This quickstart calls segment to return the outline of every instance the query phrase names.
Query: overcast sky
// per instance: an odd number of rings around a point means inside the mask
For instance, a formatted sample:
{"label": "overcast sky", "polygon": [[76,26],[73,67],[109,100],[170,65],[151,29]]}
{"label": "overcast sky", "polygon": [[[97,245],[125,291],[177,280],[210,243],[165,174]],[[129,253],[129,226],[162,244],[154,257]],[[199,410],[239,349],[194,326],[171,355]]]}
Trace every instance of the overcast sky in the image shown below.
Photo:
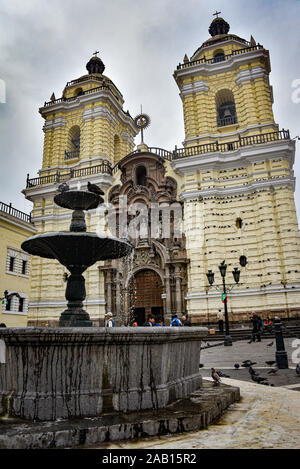
{"label": "overcast sky", "polygon": [[[269,79],[274,89],[274,118],[281,128],[290,129],[292,138],[300,134],[299,116],[300,104],[292,102],[292,82],[298,79],[300,89],[300,0],[294,0],[150,0],[0,0],[0,78],[6,84],[6,103],[0,103],[1,185],[0,201],[7,203],[12,202],[15,207],[27,212],[31,211],[31,203],[26,201],[21,191],[25,186],[27,172],[32,177],[36,177],[42,163],[43,133],[43,120],[37,110],[54,93],[59,98],[66,83],[86,73],[85,66],[94,51],[98,50],[106,68],[104,73],[111,78],[125,98],[124,110],[129,110],[132,116],[139,114],[142,103],[144,112],[150,115],[151,125],[145,132],[145,140],[148,145],[172,150],[176,144],[180,148],[184,139],[183,114],[179,91],[172,75],[178,63],[183,61],[185,53],[190,57],[203,42],[210,37],[208,29],[216,9],[221,10],[222,16],[231,26],[230,32],[249,40],[251,35],[266,48],[270,50],[272,71]],[[300,220],[300,146],[298,141],[298,152],[294,168],[297,179],[295,198]],[[0,88],[0,102],[4,91]]]}

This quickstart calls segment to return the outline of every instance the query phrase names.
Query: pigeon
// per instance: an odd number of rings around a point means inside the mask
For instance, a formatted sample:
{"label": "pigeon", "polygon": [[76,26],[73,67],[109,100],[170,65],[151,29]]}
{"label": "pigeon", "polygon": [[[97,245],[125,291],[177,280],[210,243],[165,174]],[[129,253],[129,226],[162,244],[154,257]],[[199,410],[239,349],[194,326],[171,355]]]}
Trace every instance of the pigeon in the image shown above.
{"label": "pigeon", "polygon": [[300,376],[300,364],[298,363],[296,367],[296,372],[297,376]]}
{"label": "pigeon", "polygon": [[258,376],[258,375],[254,369],[250,366],[248,370],[251,376],[255,375]]}
{"label": "pigeon", "polygon": [[69,191],[70,187],[69,186],[66,182],[63,183],[58,186],[58,191],[62,193],[68,191]]}
{"label": "pigeon", "polygon": [[277,373],[278,371],[278,367],[277,366],[275,367],[269,371],[268,370],[268,374],[271,374],[269,375],[273,374],[273,375]]}
{"label": "pigeon", "polygon": [[254,362],[250,361],[252,360],[247,360],[246,362],[245,360],[241,366],[246,368],[250,368],[249,367],[254,365],[258,363]]}
{"label": "pigeon", "polygon": [[212,377],[215,383],[215,384],[219,384],[221,381],[220,377],[214,368],[211,368],[212,373],[211,374]]}
{"label": "pigeon", "polygon": [[104,193],[97,185],[93,184],[92,185],[89,181],[87,185],[88,191],[89,191],[99,195],[104,195]]}
{"label": "pigeon", "polygon": [[13,296],[15,296],[20,299],[22,298],[19,293],[15,292],[13,292],[9,293],[8,290],[5,290],[4,293],[4,297],[0,299],[2,300],[4,299],[8,300],[12,299]]}
{"label": "pigeon", "polygon": [[235,369],[239,369],[240,365],[237,363],[235,363],[234,366]]}
{"label": "pigeon", "polygon": [[266,361],[265,363],[270,366],[274,365],[276,362],[277,361]]}
{"label": "pigeon", "polygon": [[274,343],[275,342],[272,342],[266,345],[269,347],[271,347]]}
{"label": "pigeon", "polygon": [[254,374],[252,375],[251,376],[252,380],[257,383],[260,384],[267,381],[267,378],[264,378]]}
{"label": "pigeon", "polygon": [[218,370],[216,371],[220,378],[221,377],[229,378],[231,377],[225,374],[220,370]]}

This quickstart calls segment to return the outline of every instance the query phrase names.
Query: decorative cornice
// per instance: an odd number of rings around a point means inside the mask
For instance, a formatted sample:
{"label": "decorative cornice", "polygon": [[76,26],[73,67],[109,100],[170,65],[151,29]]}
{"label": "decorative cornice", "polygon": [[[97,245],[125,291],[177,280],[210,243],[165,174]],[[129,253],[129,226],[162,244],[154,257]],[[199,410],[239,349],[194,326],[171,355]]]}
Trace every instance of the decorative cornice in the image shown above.
{"label": "decorative cornice", "polygon": [[241,85],[253,80],[261,78],[263,79],[268,77],[268,73],[266,71],[263,67],[253,67],[253,68],[240,71],[237,75],[236,81],[237,85]]}
{"label": "decorative cornice", "polygon": [[221,133],[213,134],[204,134],[200,136],[192,138],[185,139],[182,146],[186,147],[188,144],[195,143],[194,145],[201,144],[201,141],[207,141],[207,139],[215,139],[231,137],[238,136],[242,136],[250,131],[257,131],[258,134],[264,129],[273,129],[274,131],[278,131],[279,127],[277,123],[271,122],[268,123],[260,124],[245,127],[237,131],[225,133],[219,134]]}
{"label": "decorative cornice", "polygon": [[180,97],[181,97],[195,93],[202,93],[200,92],[207,93],[209,90],[209,88],[204,80],[200,80],[184,84],[181,89]]}
{"label": "decorative cornice", "polygon": [[217,170],[231,169],[251,164],[256,162],[260,162],[268,160],[281,158],[289,161],[290,169],[292,169],[294,163],[295,149],[295,143],[292,139],[288,141],[274,141],[274,142],[257,145],[250,145],[247,147],[241,147],[234,151],[225,153],[219,152],[215,152],[179,158],[172,161],[171,164],[175,172],[181,175],[202,171]]}
{"label": "decorative cornice", "polygon": [[269,189],[273,187],[280,186],[290,186],[294,192],[295,188],[295,177],[287,177],[285,178],[272,179],[265,181],[253,181],[246,184],[242,186],[231,187],[225,188],[217,188],[217,187],[209,189],[189,191],[181,193],[179,197],[183,200],[208,197],[222,197],[246,193],[260,190],[261,189]]}
{"label": "decorative cornice", "polygon": [[[260,289],[254,288],[245,289],[237,290],[233,290],[229,293],[231,297],[239,297],[259,295],[273,294],[298,293],[300,292],[300,284],[296,283],[298,284],[293,284],[289,285],[284,288],[282,285],[272,286],[268,286]],[[207,294],[208,286],[207,289],[202,291],[189,293],[185,296],[185,300],[194,301],[212,298],[216,298],[220,296],[220,293],[217,291],[209,291]]]}
{"label": "decorative cornice", "polygon": [[234,70],[242,65],[247,64],[253,60],[257,60],[262,57],[268,58],[267,52],[263,49],[253,51],[238,55],[234,55],[227,59],[226,61],[218,62],[211,64],[204,63],[192,65],[190,66],[174,72],[174,77],[178,84],[178,79],[183,79],[189,77],[201,75],[206,76],[214,75],[228,72]]}
{"label": "decorative cornice", "polygon": [[[65,307],[67,302],[67,300],[58,301],[50,300],[48,301],[31,301],[28,306],[28,308],[50,308]],[[105,298],[101,297],[97,298],[89,298],[84,300],[84,306],[103,305],[107,304],[106,303]]]}
{"label": "decorative cornice", "polygon": [[93,108],[89,108],[85,110],[84,111],[82,115],[82,120],[85,121],[89,119],[93,119],[101,117],[106,118],[115,126],[117,125],[117,122],[113,114],[109,109],[108,107],[104,106],[97,106]]}
{"label": "decorative cornice", "polygon": [[43,131],[52,130],[52,129],[61,127],[62,128],[66,126],[66,120],[65,118],[60,116],[52,119],[46,120],[43,127]]}
{"label": "decorative cornice", "polygon": [[[82,176],[68,181],[68,186],[69,184],[71,190],[77,189],[78,182],[80,182],[82,188],[86,187],[87,181],[89,181],[94,184],[99,184],[105,190],[111,186],[113,178],[110,174],[102,173],[98,173],[94,175]],[[53,197],[57,193],[58,187],[60,183],[45,184],[24,189],[22,192],[28,200],[33,201],[42,197]]]}

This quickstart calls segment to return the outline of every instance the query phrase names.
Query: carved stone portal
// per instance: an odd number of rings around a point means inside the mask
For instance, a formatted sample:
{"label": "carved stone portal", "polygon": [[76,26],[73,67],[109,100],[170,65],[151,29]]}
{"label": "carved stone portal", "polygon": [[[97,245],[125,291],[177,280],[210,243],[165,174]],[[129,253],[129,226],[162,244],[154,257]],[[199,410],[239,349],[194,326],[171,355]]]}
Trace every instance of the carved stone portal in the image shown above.
{"label": "carved stone portal", "polygon": [[[136,319],[139,325],[143,325],[148,314],[153,313],[156,318],[160,317],[169,324],[173,311],[180,315],[185,312],[185,297],[187,286],[187,267],[188,261],[186,255],[184,234],[178,236],[176,229],[176,222],[180,214],[180,203],[177,199],[177,182],[169,176],[165,177],[164,160],[155,154],[144,152],[140,152],[124,158],[118,165],[121,172],[121,184],[112,187],[108,196],[108,201],[115,208],[117,215],[117,231],[116,235],[122,237],[123,233],[119,233],[120,197],[126,195],[127,207],[127,219],[128,225],[136,216],[129,213],[135,203],[142,204],[147,207],[148,215],[144,221],[144,231],[140,230],[140,237],[132,237],[129,232],[128,237],[135,247],[134,254],[126,258],[104,262],[105,266],[101,268],[104,272],[107,310],[112,312],[120,323],[127,324]],[[175,203],[177,207],[176,212],[169,208],[169,217],[166,222],[170,225],[169,235],[162,229],[164,213],[160,208],[169,207]],[[158,208],[159,218],[159,225],[155,227],[151,213],[153,207]]]}

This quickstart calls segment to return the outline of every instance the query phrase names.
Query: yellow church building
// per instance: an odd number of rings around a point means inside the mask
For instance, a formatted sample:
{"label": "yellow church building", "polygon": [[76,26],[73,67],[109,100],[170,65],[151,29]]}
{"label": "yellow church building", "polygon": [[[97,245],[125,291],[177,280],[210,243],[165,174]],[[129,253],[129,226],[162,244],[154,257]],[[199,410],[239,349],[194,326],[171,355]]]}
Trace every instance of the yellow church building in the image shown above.
{"label": "yellow church building", "polygon": [[0,290],[1,300],[0,323],[4,323],[8,327],[23,327],[27,326],[27,318],[30,289],[31,256],[21,249],[21,244],[27,238],[36,234],[36,230],[31,221],[30,215],[23,212],[13,207],[12,204],[6,204],[0,201]]}
{"label": "yellow church building", "polygon": [[[70,214],[54,204],[53,199],[61,183],[66,181],[71,189],[86,189],[88,181],[99,185],[105,192],[106,205],[114,208],[119,226],[122,200],[126,200],[128,211],[137,203],[170,207],[177,201],[182,209],[182,237],[176,236],[173,228],[169,238],[159,232],[155,237],[150,228],[143,238],[131,240],[136,247],[132,259],[99,262],[85,272],[87,296],[84,306],[95,326],[103,324],[104,313],[111,310],[121,323],[134,316],[141,325],[148,313],[163,317],[167,323],[173,313],[188,313],[193,324],[216,320],[217,311],[222,308],[221,292],[210,288],[207,275],[209,271],[215,273],[215,285],[222,283],[218,267],[224,259],[228,267],[228,308],[230,321],[244,320],[254,311],[266,316],[297,317],[300,309],[300,242],[294,198],[295,178],[293,172],[295,145],[287,130],[280,130],[272,112],[273,94],[269,79],[271,69],[269,51],[251,37],[249,42],[229,32],[230,26],[223,18],[217,17],[209,26],[210,37],[190,57],[186,55],[173,74],[178,87],[183,108],[185,135],[184,146],[173,151],[147,146],[144,142],[135,149],[134,139],[148,117],[142,114],[137,120],[123,110],[124,98],[110,78],[103,74],[105,67],[101,59],[95,55],[86,63],[88,73],[67,83],[60,98],[54,96],[39,109],[44,121],[44,146],[42,167],[37,178],[28,177],[24,196],[33,202],[32,220],[38,233],[69,230]],[[64,268],[56,261],[32,257],[31,298],[28,315],[29,325],[55,325],[66,304],[64,296]],[[91,210],[86,215],[88,231],[109,230],[104,211]],[[240,282],[231,290],[234,281],[231,271],[240,268]],[[247,260],[245,267],[240,267],[241,258]]]}

